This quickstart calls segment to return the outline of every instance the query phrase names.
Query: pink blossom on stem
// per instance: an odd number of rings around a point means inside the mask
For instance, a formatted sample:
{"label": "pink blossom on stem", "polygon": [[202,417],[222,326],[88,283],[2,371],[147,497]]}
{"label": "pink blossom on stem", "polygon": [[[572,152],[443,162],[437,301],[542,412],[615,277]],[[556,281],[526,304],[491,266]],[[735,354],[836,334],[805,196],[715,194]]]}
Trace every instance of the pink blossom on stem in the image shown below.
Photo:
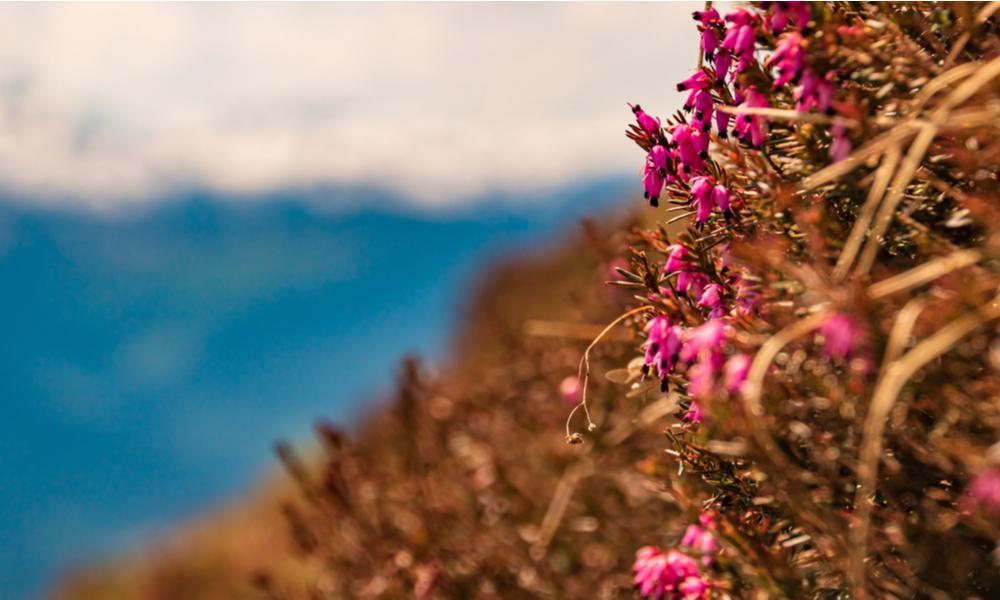
{"label": "pink blossom on stem", "polygon": [[724,314],[723,300],[721,295],[722,289],[720,285],[713,283],[705,286],[697,304],[710,310],[710,318],[717,318]]}
{"label": "pink blossom on stem", "polygon": [[579,403],[582,397],[582,387],[579,379],[575,376],[567,376],[560,384],[559,388],[560,394],[565,404],[569,406],[574,406]]}
{"label": "pink blossom on stem", "polygon": [[819,330],[824,339],[824,353],[831,358],[842,360],[856,353],[864,342],[864,334],[862,330],[852,317],[841,313],[836,313],[827,317],[824,322],[820,325]]}
{"label": "pink blossom on stem", "polygon": [[664,267],[664,272],[669,274],[681,271],[685,271],[693,269],[693,264],[690,259],[690,253],[686,247],[680,244],[674,244],[670,249],[670,253]]}
{"label": "pink blossom on stem", "polygon": [[839,162],[847,158],[850,154],[852,150],[852,145],[850,140],[846,134],[845,127],[840,123],[835,123],[831,128],[831,135],[832,139],[829,152],[833,162]]}
{"label": "pink blossom on stem", "polygon": [[696,560],[675,550],[661,551],[658,547],[646,546],[637,551],[633,569],[635,576],[634,581],[642,598],[655,600],[672,599],[691,599],[703,597],[708,589],[708,584],[700,573]]}
{"label": "pink blossom on stem", "polygon": [[656,207],[659,205],[658,200],[664,185],[664,177],[657,168],[647,161],[643,176],[644,196],[649,202],[651,207]]}
{"label": "pink blossom on stem", "polygon": [[800,33],[792,32],[782,36],[777,44],[775,52],[767,59],[766,64],[767,68],[777,67],[778,76],[774,83],[775,87],[781,87],[798,79],[804,67],[804,41]]}
{"label": "pink blossom on stem", "polygon": [[1000,516],[1000,470],[992,467],[981,472],[970,482],[962,499],[961,503],[964,510],[969,511],[980,509],[994,516]]}
{"label": "pink blossom on stem", "polygon": [[676,285],[677,291],[695,298],[700,298],[703,292],[704,287],[709,283],[708,277],[702,273],[691,271],[686,271],[679,274],[677,278]]}
{"label": "pink blossom on stem", "polygon": [[691,90],[703,90],[711,88],[712,83],[706,72],[700,69],[699,69],[685,80],[677,84],[678,91]]}
{"label": "pink blossom on stem", "polygon": [[811,17],[811,9],[808,2],[790,1],[762,2],[762,7],[768,10],[769,14],[766,19],[766,24],[771,33],[775,35],[782,32],[790,21],[801,30],[806,29]]}
{"label": "pink blossom on stem", "polygon": [[640,105],[633,105],[629,105],[635,116],[639,127],[646,133],[650,135],[654,135],[659,131],[661,127],[659,118],[653,117],[644,112]]}
{"label": "pink blossom on stem", "polygon": [[832,73],[826,78],[821,78],[809,68],[801,77],[801,83],[794,88],[793,96],[796,101],[796,110],[803,112],[808,111],[814,108],[822,112],[830,112],[834,90],[834,85],[829,79]]}
{"label": "pink blossom on stem", "polygon": [[680,334],[680,328],[672,326],[668,318],[664,316],[657,316],[649,321],[646,326],[647,340],[644,344],[645,351],[644,364],[645,369],[655,368],[661,383],[661,390],[666,391],[668,377],[677,359],[681,347]]}
{"label": "pink blossom on stem", "polygon": [[708,566],[713,562],[715,554],[718,552],[719,548],[718,544],[714,536],[708,528],[700,525],[692,524],[687,527],[681,542],[681,546],[690,548],[702,556],[702,564]]}
{"label": "pink blossom on stem", "polygon": [[[736,117],[735,131],[740,138],[758,148],[762,146],[765,139],[768,123],[767,118],[760,115],[741,114]],[[744,94],[745,100],[738,106],[742,108],[766,108],[770,106],[767,98],[751,85]]]}
{"label": "pink blossom on stem", "polygon": [[724,369],[724,378],[726,388],[730,395],[735,395],[741,392],[749,371],[751,364],[751,358],[745,354],[740,353],[732,356],[726,363]]}

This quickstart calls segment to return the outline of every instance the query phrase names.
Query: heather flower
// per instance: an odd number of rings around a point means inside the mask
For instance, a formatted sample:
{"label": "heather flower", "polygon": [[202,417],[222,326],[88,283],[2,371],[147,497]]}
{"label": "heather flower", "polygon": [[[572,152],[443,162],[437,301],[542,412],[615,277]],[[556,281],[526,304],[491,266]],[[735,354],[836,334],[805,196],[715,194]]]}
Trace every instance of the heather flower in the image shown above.
{"label": "heather flower", "polygon": [[770,11],[766,19],[766,24],[771,33],[776,35],[782,32],[790,21],[801,30],[806,29],[811,17],[811,9],[808,2],[792,1],[762,2],[762,6]]}
{"label": "heather flower", "polygon": [[965,510],[980,509],[995,516],[1000,516],[1000,470],[991,468],[981,472],[971,481],[966,490],[962,503]]}
{"label": "heather flower", "polygon": [[[743,9],[739,9],[729,14],[725,18],[730,24],[719,47],[726,51],[728,55],[737,61],[734,73],[738,74],[745,70],[753,61],[756,42],[756,32],[754,26],[756,18],[753,14]],[[727,72],[720,72],[717,61],[717,79],[723,81]]]}
{"label": "heather flower", "polygon": [[651,207],[656,207],[659,205],[658,200],[665,182],[665,177],[661,175],[660,171],[648,161],[647,162],[643,177],[644,192],[644,196],[649,202]]}
{"label": "heather flower", "polygon": [[655,145],[650,150],[648,154],[648,159],[650,164],[659,171],[660,175],[665,177],[668,164],[670,158],[668,150],[663,145]]}
{"label": "heather flower", "polygon": [[719,12],[713,8],[709,8],[701,11],[694,11],[692,14],[693,19],[702,25],[707,26],[711,24],[721,22]]}
{"label": "heather flower", "polygon": [[728,220],[732,215],[729,190],[720,184],[716,184],[710,176],[698,176],[691,180],[690,194],[696,209],[696,227],[701,230],[714,208],[719,208]]}
{"label": "heather flower", "polygon": [[681,173],[688,174],[704,171],[705,167],[704,160],[707,156],[709,136],[698,127],[688,124],[678,124],[671,129],[670,142],[676,150],[681,164]]}
{"label": "heather flower", "polygon": [[864,340],[864,333],[852,317],[841,313],[836,313],[831,315],[820,325],[819,330],[824,339],[824,353],[831,358],[842,360],[857,352]]}
{"label": "heather flower", "polygon": [[693,99],[690,108],[685,107],[687,110],[694,109],[694,116],[692,122],[706,132],[710,130],[710,125],[712,117],[714,113],[715,102],[710,92],[706,90],[697,90],[692,93]]}
{"label": "heather flower", "polygon": [[635,573],[634,581],[641,596],[652,600],[671,599],[691,599],[703,597],[710,586],[700,573],[697,563],[693,558],[675,550],[661,551],[658,547],[646,546],[637,551],[633,569]]}
{"label": "heather flower", "polygon": [[650,135],[654,135],[659,132],[661,127],[659,119],[651,116],[644,112],[640,105],[636,104],[637,105],[629,105],[635,116],[639,127],[646,133]]}
{"label": "heather flower", "polygon": [[702,273],[693,271],[684,271],[678,274],[676,285],[677,291],[695,298],[700,298],[703,292],[704,287],[709,283],[708,277]]}
{"label": "heather flower", "polygon": [[711,318],[717,318],[725,313],[721,293],[722,289],[720,285],[713,283],[705,287],[698,301],[699,306],[709,309]]}
{"label": "heather flower", "polygon": [[794,90],[793,96],[796,101],[796,110],[803,112],[815,108],[822,112],[829,112],[831,109],[834,87],[829,78],[832,74],[828,74],[828,78],[821,78],[811,70],[807,70],[802,76],[801,82]]}
{"label": "heather flower", "polygon": [[664,267],[664,272],[669,274],[681,271],[688,271],[693,269],[693,264],[690,259],[690,253],[686,247],[680,244],[674,244],[670,249],[670,253]]}
{"label": "heather flower", "polygon": [[708,76],[704,71],[700,69],[683,81],[677,84],[678,91],[693,90],[702,90],[709,89],[712,85],[712,84]]}
{"label": "heather flower", "polygon": [[838,162],[847,158],[850,154],[852,150],[852,145],[850,140],[847,136],[845,127],[840,123],[835,123],[831,128],[831,135],[832,139],[829,152],[833,162]]}
{"label": "heather flower", "polygon": [[681,546],[691,549],[702,556],[701,560],[702,564],[708,566],[713,562],[715,554],[718,552],[719,548],[718,544],[713,534],[709,531],[708,526],[711,522],[710,516],[707,520],[702,519],[703,525],[692,524],[688,526],[681,540]]}
{"label": "heather flower", "polygon": [[697,357],[721,354],[721,348],[725,340],[725,329],[721,319],[710,319],[701,325],[690,330],[685,338],[680,357],[686,362],[690,362]]}
{"label": "heather flower", "polygon": [[568,376],[561,381],[559,388],[560,394],[565,404],[569,406],[573,406],[579,403],[582,397],[582,387],[579,378],[575,376]]}
{"label": "heather flower", "polygon": [[[759,115],[741,114],[736,118],[735,130],[738,136],[743,140],[758,148],[763,145],[768,125],[765,117]],[[744,95],[745,99],[739,104],[739,108],[766,108],[770,106],[766,97],[753,86],[749,86]]]}
{"label": "heather flower", "polygon": [[684,421],[694,424],[700,424],[703,420],[703,411],[700,405],[696,401],[691,401],[688,409],[683,418]]}
{"label": "heather flower", "polygon": [[740,353],[732,356],[726,363],[724,369],[724,379],[727,392],[732,395],[740,393],[747,378],[751,363],[750,357],[745,354]]}
{"label": "heather flower", "polygon": [[783,35],[776,47],[775,52],[766,60],[766,67],[777,67],[778,77],[774,82],[775,87],[781,87],[798,79],[804,67],[804,40],[800,34],[794,32]]}
{"label": "heather flower", "polygon": [[666,392],[667,379],[677,359],[681,347],[680,330],[677,326],[672,326],[668,318],[664,316],[657,316],[649,321],[646,326],[647,340],[644,344],[645,351],[644,368],[648,370],[655,367],[658,377],[661,381],[661,388]]}

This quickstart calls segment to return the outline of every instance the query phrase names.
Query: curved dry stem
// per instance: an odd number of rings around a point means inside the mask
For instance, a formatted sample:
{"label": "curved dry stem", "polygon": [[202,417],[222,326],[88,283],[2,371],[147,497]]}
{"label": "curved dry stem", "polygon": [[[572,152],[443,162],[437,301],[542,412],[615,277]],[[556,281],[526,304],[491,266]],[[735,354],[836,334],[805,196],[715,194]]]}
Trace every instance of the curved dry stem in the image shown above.
{"label": "curved dry stem", "polygon": [[885,194],[890,179],[900,160],[901,154],[898,147],[890,148],[877,171],[867,199],[842,250],[835,267],[833,275],[835,281],[839,281],[844,278],[852,265],[881,200]]}
{"label": "curved dry stem", "polygon": [[897,125],[871,142],[861,147],[843,160],[832,164],[811,175],[804,180],[800,188],[800,192],[805,192],[835,180],[852,171],[865,163],[868,159],[888,151],[892,148],[898,149],[917,131],[923,126],[923,122],[913,121],[907,121]]}
{"label": "curved dry stem", "polygon": [[874,494],[886,420],[900,392],[910,378],[926,364],[944,354],[971,332],[1000,316],[1000,295],[974,312],[957,318],[898,359],[884,366],[874,391],[869,411],[865,421],[857,473],[859,484],[855,497],[856,525],[852,531],[849,562],[849,573],[855,599],[863,600],[866,594],[864,561],[866,554],[872,507],[869,497]]}
{"label": "curved dry stem", "polygon": [[785,328],[767,340],[756,353],[748,373],[743,395],[747,417],[750,422],[750,431],[754,440],[769,457],[776,466],[786,467],[788,462],[763,423],[764,409],[761,400],[764,379],[771,364],[776,356],[786,345],[818,328],[828,313],[823,309]]}
{"label": "curved dry stem", "polygon": [[919,266],[871,285],[868,291],[869,298],[878,299],[922,285],[961,268],[973,265],[982,260],[983,256],[979,250],[967,249],[955,252],[947,256],[928,261]]}
{"label": "curved dry stem", "polygon": [[914,327],[927,302],[927,297],[922,296],[909,300],[901,309],[897,315],[889,334],[883,359],[881,364],[888,364],[900,357],[905,349]]}
{"label": "curved dry stem", "polygon": [[927,150],[937,133],[937,127],[932,124],[923,124],[922,128],[911,146],[893,180],[885,200],[880,207],[873,230],[863,250],[857,266],[857,272],[862,274],[866,273],[871,269],[879,247],[879,239],[884,235],[891,223],[897,207],[903,196],[904,191],[911,181]]}
{"label": "curved dry stem", "polygon": [[609,331],[624,320],[636,314],[655,309],[651,306],[642,306],[630,310],[616,318],[599,333],[587,347],[580,361],[578,371],[578,380],[582,380],[582,387],[581,400],[568,415],[566,423],[566,435],[569,440],[571,436],[570,423],[574,414],[582,407],[586,416],[588,430],[592,430],[597,427],[592,421],[586,401],[587,385],[589,378],[589,353]]}

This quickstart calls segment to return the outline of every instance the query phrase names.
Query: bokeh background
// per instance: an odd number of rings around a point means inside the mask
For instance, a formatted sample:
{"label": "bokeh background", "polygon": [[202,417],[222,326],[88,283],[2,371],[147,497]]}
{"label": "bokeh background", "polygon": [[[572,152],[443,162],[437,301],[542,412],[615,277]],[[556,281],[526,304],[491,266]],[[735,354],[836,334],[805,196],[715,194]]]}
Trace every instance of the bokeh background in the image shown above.
{"label": "bokeh background", "polygon": [[635,200],[641,159],[623,136],[630,99],[665,115],[679,107],[670,84],[684,75],[698,41],[688,16],[699,4],[440,4],[0,5],[0,407],[0,597],[16,599],[38,596],[63,570],[126,552],[250,488],[272,465],[270,447],[276,439],[303,439],[317,415],[348,423],[369,408],[405,352],[440,359],[477,276],[503,255],[537,252],[586,214],[600,214]]}

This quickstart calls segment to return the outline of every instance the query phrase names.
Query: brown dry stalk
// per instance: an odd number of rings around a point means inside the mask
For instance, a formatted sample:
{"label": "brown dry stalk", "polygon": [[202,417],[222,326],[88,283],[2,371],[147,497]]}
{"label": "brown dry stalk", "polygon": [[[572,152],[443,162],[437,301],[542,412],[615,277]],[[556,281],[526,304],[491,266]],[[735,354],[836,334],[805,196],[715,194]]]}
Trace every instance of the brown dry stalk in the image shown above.
{"label": "brown dry stalk", "polygon": [[589,363],[589,353],[609,331],[626,319],[636,314],[654,309],[654,307],[646,305],[632,309],[616,318],[599,333],[587,347],[581,358],[578,370],[578,380],[582,381],[581,401],[575,406],[567,417],[566,426],[566,432],[567,440],[573,439],[570,430],[570,423],[573,416],[578,409],[582,406],[586,415],[588,430],[592,431],[596,426],[591,419],[586,402],[587,386],[590,368]]}
{"label": "brown dry stalk", "polygon": [[879,459],[882,449],[882,437],[888,417],[902,389],[912,376],[926,364],[944,354],[971,332],[1000,316],[1000,295],[973,312],[957,318],[898,359],[885,365],[873,393],[870,409],[865,421],[857,473],[859,484],[855,497],[856,524],[851,533],[849,572],[855,598],[863,600],[866,594],[864,561],[866,554],[872,507],[872,502],[868,499],[874,494],[878,473]]}
{"label": "brown dry stalk", "polygon": [[833,273],[834,280],[839,281],[843,279],[851,267],[881,200],[884,195],[890,178],[899,162],[901,154],[897,147],[891,147],[877,171],[867,199],[849,236],[839,257]]}
{"label": "brown dry stalk", "polygon": [[765,413],[761,399],[764,379],[771,364],[779,352],[789,343],[815,330],[828,314],[824,308],[783,329],[766,341],[757,352],[751,364],[742,397],[746,408],[746,414],[750,424],[750,429],[753,439],[769,457],[774,464],[781,468],[787,468],[788,462],[769,433],[763,419]]}
{"label": "brown dry stalk", "polygon": [[878,299],[922,285],[956,270],[973,265],[982,260],[983,256],[979,250],[967,249],[954,252],[950,255],[927,261],[919,266],[871,285],[868,291],[869,298]]}
{"label": "brown dry stalk", "polygon": [[904,191],[911,181],[925,154],[937,132],[937,126],[925,123],[907,153],[888,190],[887,195],[879,210],[872,233],[869,237],[860,257],[856,271],[861,274],[867,273],[871,268],[877,255],[880,239],[888,229]]}
{"label": "brown dry stalk", "polygon": [[579,482],[593,474],[594,468],[592,461],[588,458],[583,458],[565,469],[561,477],[541,523],[537,538],[529,551],[534,560],[539,561],[543,559],[550,543],[563,517],[574,492]]}

